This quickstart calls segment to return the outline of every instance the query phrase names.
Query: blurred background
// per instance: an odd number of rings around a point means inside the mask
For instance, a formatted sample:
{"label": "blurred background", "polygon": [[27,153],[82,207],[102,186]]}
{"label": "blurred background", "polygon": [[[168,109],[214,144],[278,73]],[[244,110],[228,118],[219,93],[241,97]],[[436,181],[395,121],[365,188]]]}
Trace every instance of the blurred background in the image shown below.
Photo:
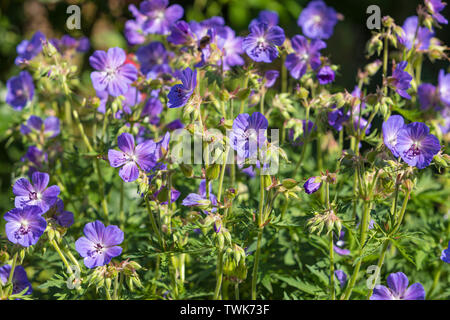
{"label": "blurred background", "polygon": [[[91,41],[91,51],[116,46],[126,48],[127,44],[123,35],[124,22],[133,17],[127,8],[131,4],[139,5],[139,0],[87,0],[83,1],[45,0],[0,0],[0,32],[2,40],[0,49],[0,211],[5,212],[12,207],[11,175],[14,165],[26,151],[20,143],[9,143],[5,136],[8,128],[20,118],[20,114],[16,112],[3,101],[6,93],[5,86],[7,79],[19,73],[19,69],[14,64],[17,44],[24,39],[29,39],[35,31],[40,30],[49,38],[69,34],[74,37],[87,36]],[[324,0],[328,5],[333,7],[344,16],[344,20],[338,23],[332,37],[328,41],[324,54],[330,57],[332,62],[341,66],[334,85],[351,91],[355,85],[355,79],[358,68],[363,67],[367,62],[365,58],[365,46],[372,33],[366,27],[366,21],[369,16],[366,12],[367,7],[374,4],[380,6],[382,15],[388,15],[395,19],[397,24],[402,25],[405,18],[416,14],[416,9],[419,4],[423,4],[423,0]],[[207,0],[175,1],[171,0],[170,4],[177,3],[184,7],[186,20],[201,20],[218,14],[225,18],[227,25],[231,26],[238,34],[245,35],[250,20],[256,17],[259,11],[264,9],[276,11],[280,17],[280,23],[289,37],[302,33],[296,22],[299,14],[310,0]],[[70,4],[78,4],[81,9],[81,30],[66,30],[66,19],[70,16],[65,11]],[[436,83],[439,69],[448,66],[441,64],[432,64],[426,60],[423,72],[423,81]],[[447,41],[450,37],[450,28],[445,26],[436,31],[436,37]],[[84,67],[85,75],[89,76],[88,52],[85,56]],[[446,7],[443,13],[447,18],[450,9]],[[126,50],[134,52],[135,48],[130,48]]]}

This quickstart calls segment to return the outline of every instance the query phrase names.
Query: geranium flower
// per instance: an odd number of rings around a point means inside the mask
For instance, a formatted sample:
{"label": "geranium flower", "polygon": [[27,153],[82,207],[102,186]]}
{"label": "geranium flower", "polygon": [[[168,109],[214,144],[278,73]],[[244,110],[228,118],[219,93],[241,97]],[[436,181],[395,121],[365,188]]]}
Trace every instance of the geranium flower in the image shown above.
{"label": "geranium flower", "polygon": [[159,124],[160,118],[159,116],[163,110],[163,106],[159,98],[157,97],[150,97],[147,101],[142,110],[141,115],[142,116],[148,116],[149,118],[149,123],[155,125]]}
{"label": "geranium flower", "polygon": [[242,46],[242,37],[235,37],[235,32],[229,27],[222,27],[217,34],[217,47],[221,50],[223,54],[222,58],[223,64],[223,68],[225,71],[229,69],[234,66],[242,65],[244,64],[244,60],[240,55],[244,53]]}
{"label": "geranium flower", "polygon": [[38,206],[44,214],[50,207],[54,205],[60,192],[60,188],[56,185],[53,185],[47,188],[49,181],[49,176],[47,173],[37,172],[32,173],[32,182],[31,184],[27,178],[21,178],[16,181],[13,187],[13,192],[15,196],[15,206],[18,208],[22,208],[26,206]]}
{"label": "geranium flower", "polygon": [[251,116],[247,113],[238,115],[233,123],[232,130],[230,135],[231,147],[237,152],[238,156],[244,159],[253,156],[257,151],[266,141],[266,131],[268,127],[268,121],[264,116],[264,115],[258,112],[254,112]]}
{"label": "geranium flower", "polygon": [[263,62],[270,63],[278,57],[278,51],[277,46],[281,46],[285,40],[284,30],[278,26],[270,26],[264,23],[260,23],[249,26],[250,34],[242,40],[242,47],[249,57],[256,62]]}
{"label": "geranium flower", "polygon": [[389,149],[396,158],[399,157],[396,147],[397,143],[397,138],[399,130],[404,127],[404,120],[402,116],[398,115],[391,115],[382,125],[383,139],[384,143]]}
{"label": "geranium flower", "polygon": [[81,37],[80,39],[76,39],[68,35],[64,35],[59,39],[54,38],[50,40],[50,42],[60,53],[64,53],[66,51],[71,50],[75,50],[78,52],[85,52],[89,50],[90,46],[89,39],[86,37]]}
{"label": "geranium flower", "polygon": [[107,91],[112,96],[116,97],[126,93],[131,83],[137,79],[137,70],[132,64],[126,63],[126,55],[123,49],[117,47],[113,48],[109,48],[107,52],[99,50],[95,51],[93,55],[89,59],[91,66],[98,71],[91,72],[91,78],[93,86],[96,91]]}
{"label": "geranium flower", "polygon": [[448,24],[448,22],[446,18],[441,14],[440,13],[445,7],[447,4],[442,2],[441,0],[426,0],[424,1],[428,10],[432,15],[432,16],[436,22],[443,24]]}
{"label": "geranium flower", "polygon": [[408,63],[407,61],[402,61],[396,65],[391,77],[388,78],[388,82],[389,86],[393,88],[400,96],[407,99],[411,99],[411,97],[406,91],[411,87],[411,83],[412,77],[408,72],[404,71]]}
{"label": "geranium flower", "polygon": [[429,133],[429,128],[425,124],[418,122],[414,122],[404,126],[398,132],[395,148],[402,159],[410,166],[415,166],[420,169],[427,167],[431,162],[434,156],[439,152],[441,147],[438,139],[433,135]]}
{"label": "geranium flower", "polygon": [[327,7],[325,3],[321,0],[317,0],[315,1],[311,1],[301,12],[298,19],[297,24],[301,27],[303,32],[308,38],[315,39],[327,39],[332,36],[334,27],[338,20],[338,16],[335,10],[331,7]]}
{"label": "geranium flower", "polygon": [[419,102],[422,110],[433,109],[437,108],[439,104],[440,100],[435,86],[431,84],[427,83],[424,83],[419,86],[417,91],[418,95]]}
{"label": "geranium flower", "polygon": [[30,74],[26,71],[22,71],[18,76],[11,77],[7,82],[6,87],[7,85],[6,102],[17,110],[21,110],[33,99],[34,93],[34,87],[33,80]]}
{"label": "geranium flower", "polygon": [[84,259],[85,267],[92,268],[108,264],[114,257],[118,256],[122,253],[122,249],[119,245],[124,241],[124,234],[119,227],[112,225],[105,227],[103,223],[97,220],[97,221],[86,224],[83,231],[85,236],[78,239],[75,243],[75,247],[77,251]]}
{"label": "geranium flower", "polygon": [[28,120],[26,124],[22,124],[20,130],[22,134],[27,135],[33,132],[40,134],[42,133],[45,137],[49,138],[53,138],[60,134],[60,123],[59,118],[52,116],[48,117],[43,121],[40,117],[32,115]]}
{"label": "geranium flower", "polygon": [[185,106],[192,95],[197,85],[197,70],[192,71],[190,68],[186,68],[185,70],[180,73],[179,78],[183,84],[177,84],[172,87],[168,95],[168,101],[167,106],[170,108],[176,108],[180,107]]}
{"label": "geranium flower", "polygon": [[140,12],[147,17],[147,18],[143,25],[144,32],[148,34],[160,34],[165,35],[169,33],[169,28],[173,23],[182,18],[184,13],[184,9],[180,5],[176,4],[169,6],[169,0],[149,0],[147,1],[143,1],[140,5]]}
{"label": "geranium flower", "polygon": [[45,35],[41,31],[37,31],[30,40],[22,40],[16,49],[18,55],[15,60],[15,65],[19,65],[33,59],[36,56],[42,51],[42,44],[46,39]]}
{"label": "geranium flower", "polygon": [[350,112],[345,113],[343,108],[337,108],[334,104],[332,112],[331,110],[327,115],[329,125],[336,129],[337,131],[341,131],[343,127],[343,125],[350,117]]}
{"label": "geranium flower", "polygon": [[146,75],[150,79],[155,79],[161,74],[166,73],[170,74],[172,72],[171,68],[168,64],[169,55],[162,42],[155,41],[141,47],[136,51],[136,55],[138,60],[141,65],[141,69],[142,73]]}
{"label": "geranium flower", "polygon": [[288,54],[286,57],[285,64],[286,67],[289,71],[292,77],[296,79],[300,79],[307,71],[308,65],[314,70],[319,68],[321,63],[320,60],[320,50],[326,47],[326,43],[321,40],[313,40],[309,42],[305,37],[300,35],[295,35],[291,40],[292,48],[294,49],[295,53]]}
{"label": "geranium flower", "polygon": [[258,17],[250,22],[249,27],[253,25],[255,25],[259,23],[264,23],[268,25],[270,27],[278,25],[279,19],[279,17],[277,13],[273,11],[267,10],[262,10],[261,12],[260,10]]}
{"label": "geranium flower", "polygon": [[409,282],[407,276],[401,272],[392,273],[388,276],[387,281],[388,287],[381,285],[376,285],[370,298],[370,300],[425,300],[425,291],[423,287],[420,283],[416,283],[408,287]]}
{"label": "geranium flower", "polygon": [[[30,295],[32,292],[32,288],[31,284],[28,279],[25,269],[20,265],[15,267],[14,272],[12,280],[13,287],[12,294],[17,294],[27,289],[24,295]],[[0,269],[0,284],[5,286],[8,281],[12,269],[11,265],[3,265]]]}
{"label": "geranium flower", "polygon": [[265,72],[263,79],[263,83],[266,88],[268,88],[272,87],[275,83],[279,76],[279,71],[277,70],[269,70]]}
{"label": "geranium flower", "polygon": [[173,44],[178,45],[189,45],[194,43],[195,39],[195,35],[191,29],[190,24],[183,20],[179,20],[170,26],[170,34],[167,38],[167,41]]}
{"label": "geranium flower", "polygon": [[306,193],[309,194],[316,193],[314,192],[318,191],[322,184],[322,183],[319,177],[311,177],[304,183],[303,187]]}
{"label": "geranium flower", "polygon": [[[211,192],[212,187],[211,183],[209,186],[210,192],[209,200],[207,199],[206,188],[206,180],[202,180],[199,187],[198,193],[191,193],[182,201],[182,205],[190,207],[198,207],[202,209],[212,206],[211,212],[217,212],[217,204],[218,204],[216,196]],[[208,211],[204,211],[204,213],[208,214]]]}
{"label": "geranium flower", "polygon": [[342,270],[335,270],[335,275],[339,282],[341,288],[343,288],[345,285],[347,281],[347,274]]}
{"label": "geranium flower", "polygon": [[54,206],[48,211],[51,215],[61,227],[68,228],[74,223],[74,215],[72,212],[64,210],[64,204],[62,200],[58,198]]}
{"label": "geranium flower", "polygon": [[28,247],[37,243],[37,242],[44,232],[47,226],[47,221],[42,217],[43,211],[37,206],[27,206],[22,208],[15,208],[11,210],[4,215],[4,218],[7,222],[5,226],[5,231],[8,239],[13,243],[18,244],[24,247]]}
{"label": "geranium flower", "polygon": [[323,85],[328,84],[334,81],[335,77],[335,74],[333,70],[329,66],[325,66],[321,68],[320,69],[317,74],[317,78],[318,78],[320,84]]}
{"label": "geranium flower", "polygon": [[151,140],[146,141],[135,146],[134,137],[128,133],[122,133],[118,138],[118,146],[121,151],[110,149],[108,152],[108,157],[111,167],[122,167],[119,171],[119,176],[126,182],[131,182],[138,179],[140,169],[146,172],[151,170],[156,163],[155,152],[156,148],[156,144]]}
{"label": "geranium flower", "polygon": [[425,27],[419,27],[416,37],[416,33],[418,21],[418,16],[411,16],[406,19],[402,27],[402,35],[398,37],[399,42],[408,49],[411,50],[413,43],[415,48],[422,51],[427,50],[430,44],[430,41],[434,34],[434,33]]}

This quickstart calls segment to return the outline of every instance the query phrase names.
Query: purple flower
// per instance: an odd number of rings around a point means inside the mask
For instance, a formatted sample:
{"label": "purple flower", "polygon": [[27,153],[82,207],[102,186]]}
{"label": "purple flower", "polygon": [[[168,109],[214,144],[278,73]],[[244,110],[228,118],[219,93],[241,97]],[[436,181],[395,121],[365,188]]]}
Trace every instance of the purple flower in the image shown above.
{"label": "purple flower", "polygon": [[176,119],[166,125],[166,129],[170,131],[173,131],[177,129],[180,129],[184,128],[184,124],[182,123],[180,119]]}
{"label": "purple flower", "polygon": [[42,51],[42,43],[46,38],[44,34],[39,31],[37,31],[30,40],[23,40],[16,48],[18,55],[15,60],[15,65],[19,65],[28,61],[32,59]]}
{"label": "purple flower", "polygon": [[[206,180],[202,180],[199,187],[198,193],[191,193],[182,201],[182,205],[190,207],[199,207],[200,209],[204,209],[212,205],[213,207],[210,212],[216,212],[217,210],[216,206],[218,204],[216,196],[211,192],[212,187],[211,183],[209,186],[210,192],[209,200],[205,197],[207,196],[206,191]],[[208,211],[204,211],[205,214],[208,214]]]}
{"label": "purple flower", "polygon": [[146,141],[135,146],[134,137],[128,133],[122,133],[118,138],[118,146],[121,151],[110,149],[108,152],[108,157],[111,167],[122,167],[119,171],[119,176],[126,182],[131,182],[138,179],[140,169],[146,172],[150,171],[156,163],[155,154],[156,148],[156,144],[151,140]]}
{"label": "purple flower", "polygon": [[143,74],[146,74],[148,79],[156,79],[160,74],[173,72],[168,64],[168,60],[169,56],[164,46],[161,42],[156,41],[148,44],[148,45],[140,47],[136,52],[137,59],[141,65],[141,70]]}
{"label": "purple flower", "polygon": [[418,92],[417,90],[420,106],[422,110],[433,109],[437,108],[439,104],[439,97],[437,93],[436,87],[434,85],[427,83],[422,83],[418,88]]}
{"label": "purple flower", "polygon": [[218,48],[222,51],[223,55],[222,59],[223,63],[223,68],[225,71],[230,69],[230,67],[236,66],[244,64],[244,59],[240,55],[244,53],[242,46],[242,37],[235,37],[235,32],[229,27],[222,27],[217,34],[217,44]]}
{"label": "purple flower", "polygon": [[309,38],[314,39],[327,39],[332,36],[334,27],[338,20],[338,16],[335,10],[331,7],[327,7],[325,3],[321,0],[317,0],[315,1],[311,1],[306,8],[304,8],[299,16],[297,23],[302,29],[303,33]]}
{"label": "purple flower", "polygon": [[263,62],[270,63],[279,56],[277,46],[281,46],[285,40],[285,35],[283,29],[278,26],[270,26],[264,23],[260,23],[249,26],[250,34],[242,40],[242,47],[249,57],[256,62]]}
{"label": "purple flower", "polygon": [[6,234],[10,242],[26,247],[36,244],[37,242],[44,232],[47,226],[46,220],[42,217],[43,211],[37,206],[27,206],[22,208],[15,208],[5,214],[4,218],[7,222],[5,226]]}
{"label": "purple flower", "polygon": [[265,72],[263,82],[265,87],[268,88],[272,87],[275,83],[279,76],[279,71],[275,70],[269,70]]}
{"label": "purple flower", "polygon": [[336,108],[336,106],[333,106],[333,110],[328,113],[328,121],[329,125],[336,129],[337,131],[341,131],[343,127],[343,125],[350,117],[350,112],[345,113],[343,108]]}
{"label": "purple flower", "polygon": [[126,21],[124,28],[124,33],[128,43],[131,45],[141,44],[145,42],[146,37],[143,29],[145,21],[147,20],[147,17],[138,10],[135,5],[131,4],[128,7],[128,8],[135,18],[135,20],[130,20]]}
{"label": "purple flower", "polygon": [[163,106],[159,98],[157,97],[150,97],[147,101],[145,105],[142,110],[141,116],[149,116],[150,120],[149,119],[150,124],[156,125],[159,124],[160,118],[159,116],[163,110]]}
{"label": "purple flower", "polygon": [[63,53],[68,50],[75,50],[78,52],[85,52],[89,50],[90,46],[89,40],[87,37],[83,37],[79,39],[76,39],[68,35],[63,35],[60,40],[55,38],[50,40],[51,44],[61,53]]}
{"label": "purple flower", "polygon": [[21,126],[20,130],[22,134],[27,135],[33,132],[38,134],[42,134],[46,137],[53,138],[60,134],[60,123],[59,118],[52,116],[46,118],[44,122],[40,117],[32,115],[27,121],[27,123]]}
{"label": "purple flower", "polygon": [[440,1],[442,0],[425,0],[425,3],[429,11],[434,19],[435,20],[439,23],[444,24],[448,24],[448,22],[442,14],[440,14],[440,10],[441,12],[447,4]]}
{"label": "purple flower", "polygon": [[342,289],[345,285],[347,281],[347,276],[345,272],[341,270],[335,270],[335,275],[338,280],[340,284],[340,286]]}
{"label": "purple flower", "polygon": [[[353,121],[354,129],[357,130],[359,129],[363,131],[366,126],[368,121],[364,118],[361,116],[360,118],[360,113],[364,108],[365,110],[365,102],[361,102],[361,103],[353,107]],[[352,96],[362,99],[360,87],[356,86],[352,92]],[[366,129],[366,134],[368,134],[370,130],[371,124],[369,124]],[[348,111],[348,115],[350,116],[351,111]]]}
{"label": "purple flower", "polygon": [[406,91],[411,87],[411,83],[412,77],[408,72],[404,71],[408,63],[407,61],[402,61],[396,66],[392,74],[388,79],[389,86],[393,88],[402,97],[407,99],[411,99],[411,97]]}
{"label": "purple flower", "polygon": [[418,21],[418,16],[411,16],[406,19],[402,27],[402,35],[398,37],[399,42],[408,49],[411,50],[413,46],[419,50],[427,50],[430,44],[430,40],[434,34],[428,28],[424,27],[419,27],[416,38],[416,33]]}
{"label": "purple flower", "polygon": [[31,184],[27,178],[21,178],[16,181],[13,187],[13,192],[15,196],[15,206],[18,208],[22,208],[26,206],[37,206],[42,210],[42,214],[48,211],[50,207],[54,205],[60,192],[58,185],[53,185],[47,188],[49,181],[49,176],[47,173],[37,172],[32,173],[32,182]]}
{"label": "purple flower", "polygon": [[264,23],[268,25],[270,27],[278,25],[279,19],[279,17],[277,13],[273,11],[267,10],[263,10],[259,12],[258,18],[254,19],[250,22],[249,27],[255,25],[259,23]]}
{"label": "purple flower", "polygon": [[105,227],[103,223],[97,220],[97,221],[86,224],[83,231],[85,236],[78,239],[75,243],[75,247],[77,251],[84,259],[85,267],[92,268],[108,264],[114,257],[118,256],[122,253],[122,249],[119,245],[124,241],[124,233],[117,226],[112,225]]}
{"label": "purple flower", "polygon": [[178,45],[192,45],[195,41],[196,36],[195,35],[191,29],[190,25],[186,21],[180,20],[170,26],[170,35],[167,37],[167,41],[173,44]]}
{"label": "purple flower", "polygon": [[433,135],[429,133],[429,128],[424,123],[414,122],[404,126],[398,132],[395,148],[402,159],[410,166],[415,166],[421,170],[430,164],[434,156],[439,152],[441,147],[438,139]]}
{"label": "purple flower", "polygon": [[74,215],[72,212],[64,210],[64,204],[62,200],[58,198],[54,206],[53,207],[54,211],[52,212],[53,216],[56,221],[61,227],[68,228],[74,223]]}
{"label": "purple flower", "polygon": [[392,273],[388,276],[387,281],[388,287],[381,285],[376,285],[370,298],[370,300],[425,300],[425,291],[423,287],[420,283],[416,283],[408,287],[409,282],[407,276],[401,272]]}
{"label": "purple flower", "polygon": [[345,242],[344,240],[345,236],[345,232],[343,231],[342,230],[338,239],[335,243],[334,247],[333,247],[335,252],[340,255],[348,255],[350,254],[350,250],[344,248],[345,246]]}
{"label": "purple flower", "polygon": [[251,116],[247,113],[238,115],[233,123],[232,130],[230,135],[231,145],[232,148],[237,151],[237,155],[242,158],[248,158],[254,155],[257,151],[266,141],[266,131],[268,127],[268,121],[264,116],[264,115],[258,112],[254,112]]}
{"label": "purple flower", "polygon": [[30,167],[30,177],[34,172],[39,171],[44,167],[44,163],[48,163],[48,157],[47,153],[44,152],[35,146],[28,147],[26,154],[20,160],[24,162],[29,161],[33,166]]}
{"label": "purple flower", "polygon": [[449,240],[448,248],[443,250],[440,258],[441,260],[447,263],[450,263],[450,242]]}
{"label": "purple flower", "polygon": [[328,84],[334,81],[335,77],[335,74],[333,70],[329,66],[325,66],[321,68],[320,69],[317,74],[317,78],[318,78],[320,84],[323,85]]}
{"label": "purple flower", "polygon": [[11,77],[7,82],[6,102],[10,105],[17,110],[22,110],[26,106],[28,102],[32,100],[34,95],[34,87],[33,80],[30,74],[26,71],[22,71],[18,76]]}
{"label": "purple flower", "polygon": [[439,97],[441,101],[445,106],[450,107],[450,73],[445,75],[444,70],[441,69],[439,74],[438,83],[438,91]]}
{"label": "purple flower", "polygon": [[169,33],[169,27],[183,16],[184,12],[183,8],[177,4],[169,6],[167,5],[169,4],[168,0],[149,0],[147,1],[143,1],[140,5],[140,12],[145,15],[148,19],[143,23],[144,32],[148,34],[160,34],[165,35]]}
{"label": "purple flower", "polygon": [[131,64],[125,63],[126,55],[123,49],[117,47],[113,48],[109,48],[107,52],[99,50],[95,51],[93,55],[89,59],[91,66],[98,71],[91,72],[91,78],[93,86],[96,91],[107,91],[112,96],[116,97],[126,93],[131,83],[137,79],[137,69]]}
{"label": "purple flower", "polygon": [[[15,266],[14,273],[12,280],[13,287],[12,294],[18,294],[26,289],[27,289],[24,294],[29,296],[32,292],[32,288],[31,284],[28,279],[25,269],[21,266]],[[0,268],[0,284],[4,286],[7,283],[12,269],[11,265],[5,265]]]}
{"label": "purple flower", "polygon": [[318,191],[321,186],[322,182],[321,183],[320,177],[311,177],[304,183],[303,187],[306,193],[309,194],[316,193],[314,192]]}
{"label": "purple flower", "polygon": [[197,83],[197,70],[192,71],[190,68],[186,68],[185,70],[180,73],[179,78],[183,84],[177,84],[172,87],[168,95],[168,101],[167,106],[170,108],[176,108],[180,107],[185,106],[192,95],[196,87]]}
{"label": "purple flower", "polygon": [[398,115],[393,115],[388,118],[382,125],[383,139],[384,143],[389,149],[396,158],[400,156],[396,149],[398,132],[404,127],[404,120],[402,116]]}
{"label": "purple flower", "polygon": [[294,49],[295,53],[288,54],[286,57],[285,64],[286,68],[290,71],[291,76],[296,79],[300,79],[307,71],[308,65],[314,70],[319,68],[321,63],[320,60],[320,50],[325,48],[326,44],[321,40],[312,40],[309,42],[305,37],[300,35],[295,35],[291,40],[292,48]]}

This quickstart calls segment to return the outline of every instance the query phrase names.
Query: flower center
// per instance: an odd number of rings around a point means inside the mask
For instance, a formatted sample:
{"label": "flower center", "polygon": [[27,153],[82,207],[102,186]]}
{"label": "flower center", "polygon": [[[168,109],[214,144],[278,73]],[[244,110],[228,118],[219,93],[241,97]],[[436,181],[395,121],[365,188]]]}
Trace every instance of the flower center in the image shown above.
{"label": "flower center", "polygon": [[315,15],[313,18],[314,23],[316,23],[316,24],[321,22],[322,18],[320,15]]}
{"label": "flower center", "polygon": [[30,192],[29,195],[29,200],[40,200],[42,196],[39,192]]}
{"label": "flower center", "polygon": [[418,142],[414,142],[409,149],[405,152],[405,156],[406,156],[411,159],[412,158],[420,155],[421,151],[420,150],[420,143]]}
{"label": "flower center", "polygon": [[15,238],[18,239],[19,239],[26,235],[31,231],[31,227],[29,226],[29,222],[25,220],[20,221],[21,225],[17,231],[15,233]]}
{"label": "flower center", "polygon": [[97,243],[94,248],[94,251],[98,254],[102,254],[104,250],[104,246],[102,244],[98,243]]}

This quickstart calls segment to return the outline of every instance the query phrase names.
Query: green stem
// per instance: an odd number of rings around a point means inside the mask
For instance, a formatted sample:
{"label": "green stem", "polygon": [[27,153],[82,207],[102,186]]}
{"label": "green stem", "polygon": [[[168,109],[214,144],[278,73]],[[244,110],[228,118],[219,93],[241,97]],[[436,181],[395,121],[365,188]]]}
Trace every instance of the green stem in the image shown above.
{"label": "green stem", "polygon": [[121,229],[124,230],[125,224],[125,220],[124,203],[124,182],[122,179],[120,186],[120,215]]}
{"label": "green stem", "polygon": [[238,300],[239,300],[239,284],[237,281],[235,284],[235,299]]}
{"label": "green stem", "polygon": [[335,300],[335,295],[334,266],[334,257],[333,238],[333,232],[331,231],[329,235],[329,246],[330,266],[330,285],[329,283],[330,288],[330,292],[331,300]]}
{"label": "green stem", "polygon": [[145,200],[147,209],[150,219],[152,227],[154,232],[157,236],[160,245],[165,251],[165,244],[160,233],[159,229],[154,216],[151,210],[151,208],[149,200],[147,196],[145,196]]}
{"label": "green stem", "polygon": [[362,227],[361,229],[359,258],[360,258],[355,267],[353,273],[346,290],[344,296],[344,300],[348,300],[350,297],[361,267],[362,261],[361,255],[364,247],[367,235],[368,225],[370,220],[369,217],[372,204],[367,201],[364,201],[364,210],[362,224],[361,222]]}
{"label": "green stem", "polygon": [[252,277],[252,300],[256,300],[256,296],[257,290],[256,292],[257,282],[257,277],[259,260],[261,245],[262,234],[263,228],[260,227],[259,231],[258,232],[257,245],[253,270]]}
{"label": "green stem", "polygon": [[219,249],[219,253],[217,258],[216,277],[216,285],[214,295],[214,300],[218,300],[220,297],[223,275],[223,250],[221,249]]}
{"label": "green stem", "polygon": [[107,201],[105,195],[104,184],[101,171],[100,168],[100,163],[98,158],[95,158],[95,164],[98,177],[99,189],[99,191],[102,197],[102,202],[101,200],[102,208],[106,219],[108,222],[109,217],[108,210]]}
{"label": "green stem", "polygon": [[11,293],[12,295],[13,287],[12,283],[15,270],[17,262],[18,252],[16,252],[13,257],[13,261],[11,266],[11,270],[6,285],[11,285],[11,289],[10,292],[7,292],[6,296],[9,296]]}

